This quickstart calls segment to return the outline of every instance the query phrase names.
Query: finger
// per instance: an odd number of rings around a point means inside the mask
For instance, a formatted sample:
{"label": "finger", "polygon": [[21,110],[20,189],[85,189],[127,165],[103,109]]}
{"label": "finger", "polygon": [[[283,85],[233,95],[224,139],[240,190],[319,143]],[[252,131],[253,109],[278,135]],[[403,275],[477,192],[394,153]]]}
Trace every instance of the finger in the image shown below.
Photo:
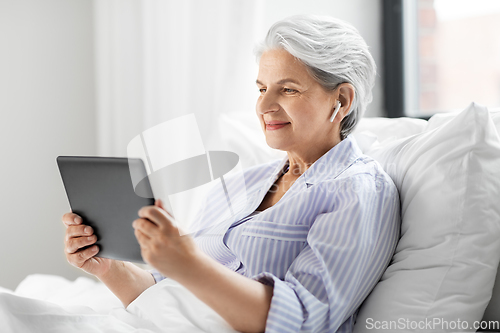
{"label": "finger", "polygon": [[91,247],[81,251],[71,254],[67,254],[67,259],[70,264],[79,268],[82,267],[85,262],[96,255],[99,251],[99,249],[97,245]]}
{"label": "finger", "polygon": [[67,226],[74,225],[78,225],[82,224],[83,220],[79,215],[72,213],[65,213],[62,218],[62,222]]}
{"label": "finger", "polygon": [[160,227],[165,227],[174,226],[172,219],[166,212],[166,211],[155,206],[144,206],[146,207],[142,207],[139,211],[138,214],[141,218],[145,218],[148,219]]}
{"label": "finger", "polygon": [[94,231],[92,227],[85,225],[73,225],[68,227],[66,231],[66,241],[67,241],[72,238],[78,237],[89,236],[93,235]]}
{"label": "finger", "polygon": [[134,233],[137,240],[141,247],[141,248],[145,248],[151,239],[150,237],[145,234],[140,230],[139,229],[135,229]]}
{"label": "finger", "polygon": [[97,237],[95,235],[91,235],[93,236],[83,237],[73,238],[66,242],[66,253],[71,254],[78,252],[81,249],[87,246],[89,246],[93,244],[97,241]]}
{"label": "finger", "polygon": [[158,229],[159,227],[148,219],[141,218],[136,220],[135,220],[132,225],[135,230],[138,230],[144,234],[149,237],[153,237],[154,235],[158,233]]}

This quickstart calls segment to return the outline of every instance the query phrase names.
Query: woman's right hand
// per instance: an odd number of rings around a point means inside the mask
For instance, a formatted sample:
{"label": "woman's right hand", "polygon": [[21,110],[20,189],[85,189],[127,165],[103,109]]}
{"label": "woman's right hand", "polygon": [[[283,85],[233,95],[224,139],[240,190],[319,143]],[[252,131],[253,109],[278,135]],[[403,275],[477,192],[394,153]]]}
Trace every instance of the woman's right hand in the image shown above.
{"label": "woman's right hand", "polygon": [[64,238],[66,258],[70,264],[83,270],[88,273],[100,278],[108,273],[114,260],[99,257],[95,257],[99,251],[98,245],[92,245],[98,240],[91,226],[83,225],[83,221],[81,217],[73,213],[67,213],[63,215],[62,220],[66,227],[65,240]]}

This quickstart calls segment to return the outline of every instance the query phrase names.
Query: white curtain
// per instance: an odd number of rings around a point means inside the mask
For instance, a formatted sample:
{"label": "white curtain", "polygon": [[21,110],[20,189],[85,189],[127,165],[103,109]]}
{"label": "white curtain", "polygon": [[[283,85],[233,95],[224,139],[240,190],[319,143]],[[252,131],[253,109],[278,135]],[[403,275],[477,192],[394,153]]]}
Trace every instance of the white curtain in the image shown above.
{"label": "white curtain", "polygon": [[217,121],[220,114],[237,111],[253,112],[257,93],[255,82],[257,67],[253,53],[256,42],[263,37],[261,29],[262,0],[252,1],[217,0],[95,0],[95,18],[98,138],[98,154],[106,156],[126,156],[126,148],[130,140],[145,130],[163,122],[187,114],[194,113],[206,149],[221,149]]}
{"label": "white curtain", "polygon": [[[156,147],[154,157],[162,162],[169,160],[150,171],[158,171],[175,157],[183,156],[187,158],[211,150],[227,150],[227,126],[219,126],[219,117],[232,112],[242,111],[248,114],[254,112],[257,93],[255,82],[257,70],[253,49],[258,39],[262,38],[260,10],[261,1],[205,0],[95,0],[95,23],[97,90],[98,154],[104,156],[127,156],[127,148],[130,142],[132,148],[149,136],[148,150],[152,153],[152,146]],[[213,182],[176,194],[167,193],[167,179],[161,177],[151,182],[156,197],[163,200],[176,217],[182,228],[187,230],[197,211],[193,208],[199,206]],[[190,113],[190,117],[178,118]],[[165,122],[177,118],[174,122]],[[176,124],[183,124],[181,129]]]}

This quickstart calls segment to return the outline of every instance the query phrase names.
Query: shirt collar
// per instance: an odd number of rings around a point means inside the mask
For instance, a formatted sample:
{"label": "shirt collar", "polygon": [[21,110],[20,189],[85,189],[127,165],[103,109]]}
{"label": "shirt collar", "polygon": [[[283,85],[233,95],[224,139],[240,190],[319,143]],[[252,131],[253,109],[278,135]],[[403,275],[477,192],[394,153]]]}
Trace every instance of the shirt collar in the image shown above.
{"label": "shirt collar", "polygon": [[[347,136],[345,139],[333,147],[310,166],[302,176],[298,178],[296,182],[301,183],[307,187],[311,186],[318,182],[327,179],[334,179],[351,165],[363,154],[352,136]],[[281,175],[288,166],[288,156],[285,156],[275,167],[267,181],[263,184],[263,188],[269,189]]]}

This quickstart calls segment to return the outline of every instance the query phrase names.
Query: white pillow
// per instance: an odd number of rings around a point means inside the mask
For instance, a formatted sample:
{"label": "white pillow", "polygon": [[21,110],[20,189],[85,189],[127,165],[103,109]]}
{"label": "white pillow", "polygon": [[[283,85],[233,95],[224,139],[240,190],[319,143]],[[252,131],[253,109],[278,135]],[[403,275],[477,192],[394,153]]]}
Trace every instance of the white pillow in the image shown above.
{"label": "white pillow", "polygon": [[402,219],[401,238],[389,267],[360,310],[354,330],[356,333],[377,331],[390,332],[438,331],[442,332],[463,331],[475,331],[472,327],[473,323],[480,320],[490,299],[500,257],[500,206],[496,198],[500,198],[500,140],[488,110],[472,103],[468,108],[457,115],[435,126],[432,118],[424,132],[393,141],[375,142],[364,151],[379,161],[395,182],[400,193]]}
{"label": "white pillow", "polygon": [[399,118],[374,117],[370,118],[362,118],[357,125],[353,134],[360,148],[363,152],[367,151],[376,141],[382,143],[413,135],[424,131],[427,125],[427,121],[420,119],[403,117]]}
{"label": "white pillow", "polygon": [[[425,130],[430,130],[440,126],[448,122],[454,118],[460,112],[447,112],[443,113],[439,113],[433,116],[427,123]],[[500,133],[500,110],[489,110],[490,115],[497,130],[497,133]]]}
{"label": "white pillow", "polygon": [[383,142],[387,140],[392,140],[405,137],[420,133],[426,129],[428,121],[422,119],[403,117],[398,118],[376,117],[362,118],[359,122],[355,129],[355,133],[366,132],[371,132],[376,134],[379,142]]}
{"label": "white pillow", "polygon": [[[500,275],[497,269],[497,275],[495,281],[491,299],[484,313],[482,321],[486,322],[491,321],[495,321],[500,323]],[[428,125],[427,129],[435,128],[444,124],[452,119],[457,114],[454,112],[450,112],[448,113],[438,114],[431,118]],[[500,133],[500,110],[490,110],[490,114],[492,118],[498,133]],[[497,329],[500,329],[498,326]]]}

